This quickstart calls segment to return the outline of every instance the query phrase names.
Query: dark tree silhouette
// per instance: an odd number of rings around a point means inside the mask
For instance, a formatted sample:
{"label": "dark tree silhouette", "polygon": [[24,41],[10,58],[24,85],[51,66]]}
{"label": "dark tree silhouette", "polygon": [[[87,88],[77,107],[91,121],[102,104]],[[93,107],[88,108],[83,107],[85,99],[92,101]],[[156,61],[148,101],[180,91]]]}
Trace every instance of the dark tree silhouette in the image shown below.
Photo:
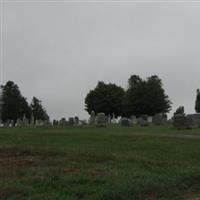
{"label": "dark tree silhouette", "polygon": [[43,108],[41,100],[40,100],[35,97],[33,97],[31,104],[31,108],[32,114],[35,120],[49,120],[49,117],[45,109]]}
{"label": "dark tree silhouette", "polygon": [[195,106],[195,110],[198,114],[200,111],[200,91],[198,88],[197,90],[196,99]]}
{"label": "dark tree silhouette", "polygon": [[87,95],[85,99],[85,109],[89,114],[93,111],[97,112],[95,113],[103,112],[107,115],[111,114],[109,115],[115,114],[115,116],[119,116],[122,115],[122,101],[125,93],[123,89],[123,88],[120,87],[114,84],[108,83],[110,84],[106,84],[103,82],[99,82],[94,90],[91,90]]}
{"label": "dark tree silhouette", "polygon": [[13,82],[12,81],[8,81],[4,87],[3,85],[3,103],[4,101],[2,112],[2,118],[5,123],[8,120],[12,120],[15,122],[20,118],[22,119],[24,115],[30,120],[31,112],[30,106],[29,105],[25,97],[22,96],[18,86]]}
{"label": "dark tree silhouette", "polygon": [[135,75],[132,75],[128,81],[128,87],[124,105],[124,114],[128,116],[134,115],[139,116],[146,114],[152,116],[158,113],[166,113],[170,111],[171,107],[171,103],[168,97],[165,93],[161,79],[157,76],[156,75],[148,77],[147,80],[142,80],[139,76]]}

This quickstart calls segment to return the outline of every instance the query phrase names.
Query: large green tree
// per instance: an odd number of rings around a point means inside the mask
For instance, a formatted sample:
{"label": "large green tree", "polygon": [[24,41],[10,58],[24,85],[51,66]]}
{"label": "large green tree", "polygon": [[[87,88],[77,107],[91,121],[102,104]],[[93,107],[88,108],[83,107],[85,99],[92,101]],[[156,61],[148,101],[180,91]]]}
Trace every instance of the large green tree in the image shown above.
{"label": "large green tree", "polygon": [[107,115],[111,114],[109,115],[115,114],[115,116],[119,116],[122,115],[122,103],[125,92],[124,89],[116,85],[111,83],[107,84],[101,81],[100,83],[99,81],[95,89],[90,91],[87,95],[85,99],[85,109],[90,115],[91,111],[95,111],[96,113],[103,112]]}
{"label": "large green tree", "polygon": [[198,114],[200,111],[200,91],[198,88],[197,90],[196,99],[195,106],[195,110]]}
{"label": "large green tree", "polygon": [[143,82],[143,80],[137,75],[132,75],[128,80],[128,88],[123,98],[123,107],[122,116],[129,117],[132,115],[138,115],[136,114],[141,112],[136,111],[140,108],[137,108],[137,104],[136,99],[137,101],[136,97],[139,96],[141,97],[142,91],[139,90],[139,86],[141,89]]}
{"label": "large green tree", "polygon": [[156,75],[148,77],[147,80],[142,80],[139,76],[135,75],[132,75],[128,81],[128,88],[126,94],[126,96],[124,102],[123,115],[128,116],[134,115],[139,116],[146,114],[152,116],[158,113],[167,113],[169,112],[171,107],[171,103],[168,97],[165,93],[161,79],[157,76]]}
{"label": "large green tree", "polygon": [[4,101],[2,112],[2,119],[5,123],[8,120],[12,120],[15,122],[20,118],[22,119],[24,115],[29,119],[30,119],[31,114],[31,110],[29,105],[25,97],[23,97],[20,91],[18,86],[12,81],[8,81],[4,87],[3,85],[3,103]]}
{"label": "large green tree", "polygon": [[42,104],[41,100],[40,100],[35,97],[34,96],[31,103],[31,107],[32,115],[33,115],[35,120],[41,120],[46,121],[44,120],[49,120],[49,117],[46,111],[42,105]]}

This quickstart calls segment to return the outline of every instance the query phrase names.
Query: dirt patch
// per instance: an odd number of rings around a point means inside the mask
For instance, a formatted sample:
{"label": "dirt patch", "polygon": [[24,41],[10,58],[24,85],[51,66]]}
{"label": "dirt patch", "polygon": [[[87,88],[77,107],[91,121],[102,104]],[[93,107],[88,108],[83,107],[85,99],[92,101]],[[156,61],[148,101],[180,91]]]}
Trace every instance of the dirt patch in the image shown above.
{"label": "dirt patch", "polygon": [[157,200],[157,198],[155,194],[153,194],[149,195],[149,196],[144,199],[146,200]]}
{"label": "dirt patch", "polygon": [[25,193],[25,192],[19,189],[15,188],[0,188],[0,199],[4,199],[15,196],[22,196],[23,195],[24,197]]}
{"label": "dirt patch", "polygon": [[40,162],[41,164],[41,160],[39,158],[35,157],[30,157],[24,156],[22,157],[15,157],[3,158],[5,159],[1,158],[0,159],[0,163],[1,167],[5,167],[10,168],[16,167],[31,166],[35,166],[39,165]]}
{"label": "dirt patch", "polygon": [[80,171],[80,169],[78,168],[67,168],[63,169],[63,172],[66,173],[79,173]]}
{"label": "dirt patch", "polygon": [[44,166],[55,165],[61,159],[57,160],[57,154],[54,152],[48,152],[50,151],[39,149],[41,150],[34,150],[30,148],[16,147],[10,146],[12,147],[6,146],[7,147],[3,146],[5,147],[0,147],[0,165],[1,167],[12,168],[17,167],[36,166]]}
{"label": "dirt patch", "polygon": [[97,173],[105,173],[109,171],[108,169],[100,168],[96,168],[95,170],[94,168],[92,172]]}
{"label": "dirt patch", "polygon": [[39,153],[34,152],[30,149],[27,149],[15,147],[0,147],[0,166],[3,167],[10,168],[17,167],[30,166],[38,165],[42,160],[41,155],[40,157]]}
{"label": "dirt patch", "polygon": [[187,200],[200,200],[200,196],[198,197],[189,197],[185,199]]}
{"label": "dirt patch", "polygon": [[1,147],[0,150],[0,158],[5,157],[12,157],[27,156],[32,156],[36,154],[34,153],[33,152],[33,151],[29,149],[20,149],[17,147]]}
{"label": "dirt patch", "polygon": [[105,174],[105,173],[109,172],[109,170],[104,168],[94,168],[96,169],[92,169],[90,173],[92,176],[96,176],[101,174]]}

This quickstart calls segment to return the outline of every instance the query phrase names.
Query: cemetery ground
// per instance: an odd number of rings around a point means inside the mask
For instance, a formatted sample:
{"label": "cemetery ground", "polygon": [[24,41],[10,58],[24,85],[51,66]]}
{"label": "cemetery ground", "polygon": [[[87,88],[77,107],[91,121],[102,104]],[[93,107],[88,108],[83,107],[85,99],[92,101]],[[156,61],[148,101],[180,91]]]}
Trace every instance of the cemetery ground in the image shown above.
{"label": "cemetery ground", "polygon": [[128,127],[117,127],[100,128],[84,126],[85,127],[63,127],[41,128],[0,128],[0,199],[13,200],[76,200],[80,199],[89,200],[143,200],[172,199],[195,200],[200,199],[200,129],[196,128],[189,130],[176,130],[170,126]]}

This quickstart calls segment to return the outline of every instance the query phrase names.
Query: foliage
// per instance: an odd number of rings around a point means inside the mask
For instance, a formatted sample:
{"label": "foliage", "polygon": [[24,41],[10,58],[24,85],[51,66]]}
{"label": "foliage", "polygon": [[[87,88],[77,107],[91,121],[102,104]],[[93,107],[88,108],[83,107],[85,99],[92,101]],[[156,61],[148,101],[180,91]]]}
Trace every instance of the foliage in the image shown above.
{"label": "foliage", "polygon": [[111,114],[115,114],[115,116],[118,116],[122,114],[122,103],[123,97],[125,93],[123,89],[123,88],[111,83],[107,84],[103,82],[99,82],[94,90],[91,90],[87,95],[85,99],[85,103],[86,107],[85,109],[88,113],[92,113],[90,112],[95,111],[95,113],[99,113],[102,112],[106,114],[107,115]]}
{"label": "foliage", "polygon": [[20,91],[18,86],[13,82],[12,81],[8,81],[4,87],[3,85],[3,99],[4,105],[3,103],[2,118],[5,123],[8,120],[14,120],[15,123],[19,117],[20,118],[22,119],[24,115],[30,120],[31,112],[31,110],[27,101],[25,97],[23,97]]}
{"label": "foliage", "polygon": [[45,109],[43,108],[41,100],[40,100],[35,97],[33,97],[31,104],[32,115],[33,115],[35,120],[41,120],[46,121],[44,120],[49,120],[49,117]]}
{"label": "foliage", "polygon": [[184,106],[179,106],[181,107],[178,107],[174,114],[174,115],[178,114],[183,115],[185,115],[185,113],[184,109],[185,111]]}
{"label": "foliage", "polygon": [[25,97],[23,97],[21,93],[17,84],[16,84],[12,81],[8,81],[3,87],[3,101],[2,118],[5,123],[8,120],[13,120],[15,124],[18,118],[19,119],[23,119],[24,115],[30,122],[32,114],[32,112],[35,118],[36,119],[46,120],[49,118],[44,108],[42,107],[41,102],[41,101],[34,97],[32,102],[31,106],[30,106]]}
{"label": "foliage", "polygon": [[85,99],[86,110],[90,114],[93,109],[96,113],[101,112],[107,113],[106,115],[114,113],[116,116],[129,117],[132,115],[136,115],[137,117],[141,116],[145,114],[152,116],[159,113],[168,113],[171,108],[171,103],[168,96],[165,93],[161,79],[156,75],[148,77],[147,80],[143,80],[137,75],[132,75],[128,81],[128,88],[126,92],[120,87],[113,84],[106,84],[103,82],[99,82],[96,88],[88,93]]}
{"label": "foliage", "polygon": [[196,99],[195,106],[195,110],[198,114],[200,111],[200,91],[198,88],[197,90]]}
{"label": "foliage", "polygon": [[152,116],[153,116],[158,113],[165,113],[169,112],[171,107],[171,103],[168,97],[165,93],[161,79],[157,76],[156,75],[148,77],[147,80],[142,80],[139,76],[133,75],[135,76],[131,76],[128,82],[129,83],[126,97],[125,99],[126,103],[124,103],[125,107],[124,108],[124,115],[128,116],[135,115],[139,117],[140,116],[146,114]]}

